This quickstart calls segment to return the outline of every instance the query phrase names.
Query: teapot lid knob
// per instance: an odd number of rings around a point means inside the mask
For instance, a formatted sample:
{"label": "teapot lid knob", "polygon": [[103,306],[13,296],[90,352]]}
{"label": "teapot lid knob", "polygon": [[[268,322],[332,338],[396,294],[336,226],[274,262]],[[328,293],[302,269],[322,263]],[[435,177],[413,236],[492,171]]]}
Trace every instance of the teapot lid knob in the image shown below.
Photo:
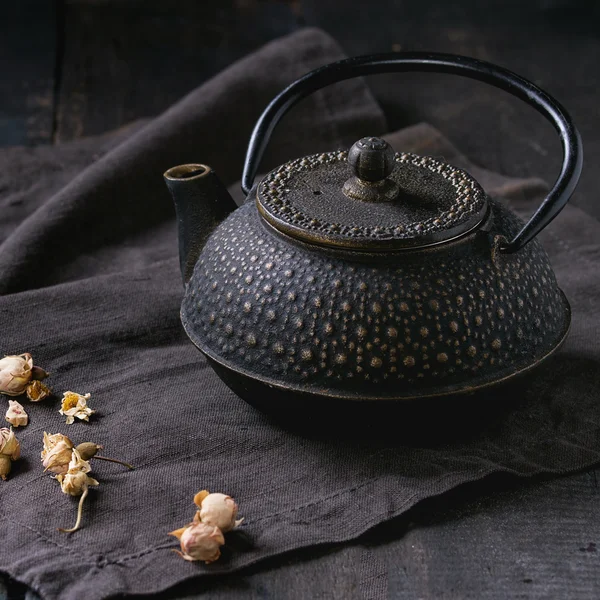
{"label": "teapot lid knob", "polygon": [[391,145],[381,138],[375,137],[364,137],[358,141],[350,148],[347,159],[355,174],[360,180],[371,182],[377,182],[387,178],[393,172],[395,164],[395,153]]}
{"label": "teapot lid knob", "polygon": [[396,155],[391,145],[381,138],[373,137],[365,137],[356,142],[349,150],[347,160],[355,175],[346,181],[343,187],[343,193],[348,197],[368,202],[377,202],[394,200],[398,196],[399,188],[397,184],[389,178],[394,170],[396,162]]}

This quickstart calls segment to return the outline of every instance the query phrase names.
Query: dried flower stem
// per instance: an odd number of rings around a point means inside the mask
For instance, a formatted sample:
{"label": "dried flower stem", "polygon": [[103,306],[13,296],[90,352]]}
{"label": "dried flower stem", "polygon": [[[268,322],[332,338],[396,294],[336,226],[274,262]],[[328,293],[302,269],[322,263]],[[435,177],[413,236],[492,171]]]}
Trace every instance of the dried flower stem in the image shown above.
{"label": "dried flower stem", "polygon": [[82,512],[83,504],[88,494],[88,487],[86,486],[81,496],[78,504],[77,519],[74,527],[68,529],[64,528],[58,528],[58,531],[65,533],[69,533],[74,532],[78,530],[80,526],[82,517]]}
{"label": "dried flower stem", "polygon": [[103,446],[96,444],[92,442],[85,442],[78,445],[76,449],[77,449],[81,457],[85,460],[89,460],[92,458],[96,458],[110,462],[120,464],[126,467],[131,470],[134,470],[134,467],[130,464],[123,461],[103,456],[98,456],[97,453],[98,451],[103,450]]}
{"label": "dried flower stem", "polygon": [[103,460],[115,463],[120,464],[131,470],[135,469],[132,465],[123,461],[102,456],[94,455],[96,456],[91,457],[91,458]]}

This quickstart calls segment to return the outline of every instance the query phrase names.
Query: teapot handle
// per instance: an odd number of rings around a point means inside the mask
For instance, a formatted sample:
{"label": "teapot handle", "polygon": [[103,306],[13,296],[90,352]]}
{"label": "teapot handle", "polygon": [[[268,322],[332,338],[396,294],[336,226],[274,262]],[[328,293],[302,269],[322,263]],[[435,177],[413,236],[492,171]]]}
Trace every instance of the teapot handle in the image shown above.
{"label": "teapot handle", "polygon": [[241,189],[248,194],[252,186],[265,150],[275,127],[288,110],[305,97],[318,90],[331,84],[355,77],[391,72],[407,72],[420,71],[456,74],[484,82],[511,93],[533,107],[551,122],[559,133],[563,150],[563,161],[560,174],[550,192],[530,219],[513,239],[500,247],[501,252],[511,253],[518,251],[552,221],[564,207],[573,193],[581,174],[583,155],[581,138],[569,114],[556,100],[531,82],[510,71],[487,62],[457,55],[437,53],[408,52],[370,55],[349,58],[317,68],[291,84],[274,98],[259,118],[251,135],[244,166]]}

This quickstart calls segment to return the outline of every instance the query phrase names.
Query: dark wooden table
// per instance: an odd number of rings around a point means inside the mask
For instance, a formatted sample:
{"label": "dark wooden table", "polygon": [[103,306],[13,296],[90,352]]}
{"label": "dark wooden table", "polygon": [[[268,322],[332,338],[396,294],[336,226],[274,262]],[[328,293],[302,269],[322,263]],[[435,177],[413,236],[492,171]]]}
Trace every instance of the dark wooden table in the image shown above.
{"label": "dark wooden table", "polygon": [[[454,52],[490,60],[520,73],[548,90],[570,109],[581,131],[586,151],[586,168],[573,202],[600,219],[598,160],[600,156],[600,6],[596,0],[488,0],[410,2],[399,0],[359,3],[307,0],[266,1],[252,0],[66,0],[21,0],[3,3],[0,24],[0,146],[58,143],[116,128],[135,119],[154,116],[223,67],[271,39],[308,25],[321,27],[338,39],[347,54],[400,50],[428,50]],[[523,482],[502,476],[466,486],[422,503],[394,521],[368,533],[355,544],[315,549],[278,559],[222,581],[208,582],[201,598],[383,598],[518,598],[600,598],[600,497],[596,469],[566,477]],[[559,164],[559,144],[552,129],[528,109],[501,93],[474,82],[416,75],[374,77],[368,81],[387,113],[390,130],[424,120],[439,128],[480,165],[511,175],[554,178]],[[10,582],[9,598],[23,598],[23,588]]]}

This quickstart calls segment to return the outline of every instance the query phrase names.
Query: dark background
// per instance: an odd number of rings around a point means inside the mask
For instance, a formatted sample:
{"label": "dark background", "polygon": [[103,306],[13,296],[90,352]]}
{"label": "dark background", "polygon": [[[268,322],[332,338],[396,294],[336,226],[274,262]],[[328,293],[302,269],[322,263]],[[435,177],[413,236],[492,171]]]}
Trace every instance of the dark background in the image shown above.
{"label": "dark background", "polygon": [[[600,113],[597,90],[600,83],[600,3],[595,0],[495,0],[432,1],[380,0],[353,2],[342,0],[92,0],[2,2],[0,25],[0,145],[58,143],[120,127],[134,119],[154,116],[228,64],[274,38],[306,26],[321,27],[334,36],[349,55],[394,50],[425,50],[454,52],[496,62],[538,83],[568,107],[581,131],[586,151],[586,166],[575,202],[600,216],[594,196],[599,183],[593,166],[600,154]],[[478,83],[444,76],[410,74],[372,77],[369,83],[388,114],[390,130],[425,119],[439,128],[476,162],[509,175],[539,175],[551,180],[559,166],[559,145],[553,130],[531,110],[503,93]]]}
{"label": "dark background", "polygon": [[[227,65],[266,42],[305,26],[321,27],[337,39],[348,55],[385,51],[422,50],[454,52],[492,61],[526,76],[558,98],[571,112],[582,133],[586,158],[582,180],[572,201],[599,218],[597,161],[600,157],[600,2],[576,0],[425,2],[386,0],[352,3],[347,0],[214,0],[208,1],[104,0],[2,2],[0,24],[0,146],[56,144],[120,127],[133,120],[154,116]],[[597,469],[560,479],[524,483],[502,476],[458,489],[440,498],[428,500],[386,526],[368,534],[355,546],[367,551],[372,544],[384,545],[378,560],[388,564],[388,590],[393,594],[395,576],[414,580],[414,598],[597,598],[600,587],[600,554],[592,525],[600,519]],[[560,162],[560,147],[554,131],[534,112],[503,93],[474,82],[441,76],[415,74],[371,77],[369,83],[386,112],[391,130],[424,120],[434,124],[476,163],[508,175],[555,178]],[[263,597],[259,590],[268,589],[272,597],[286,597],[287,590],[277,588],[276,571],[311,560],[337,561],[344,553],[335,547],[298,554],[246,572],[241,595]],[[343,591],[322,590],[321,598],[344,598]],[[215,591],[241,581],[230,575],[227,582],[215,582]],[[395,545],[393,540],[402,536],[412,544]],[[380,589],[382,581],[373,581],[373,589]]]}

